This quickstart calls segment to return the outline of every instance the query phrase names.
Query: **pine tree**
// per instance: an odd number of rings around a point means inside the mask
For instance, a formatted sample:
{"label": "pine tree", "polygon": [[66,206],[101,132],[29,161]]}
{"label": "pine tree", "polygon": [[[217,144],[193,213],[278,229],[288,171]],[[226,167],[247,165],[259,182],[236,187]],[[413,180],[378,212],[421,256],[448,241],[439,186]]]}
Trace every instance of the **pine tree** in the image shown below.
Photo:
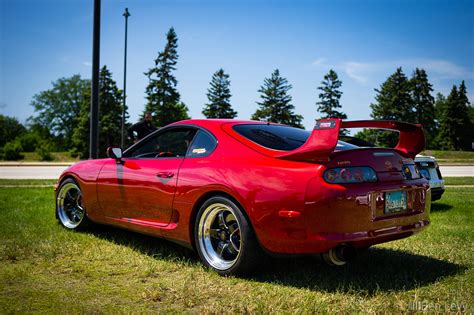
{"label": "pine tree", "polygon": [[324,80],[321,82],[321,86],[317,88],[322,91],[319,95],[320,101],[315,103],[318,107],[317,110],[322,114],[321,118],[336,118],[347,119],[347,115],[343,112],[336,110],[342,107],[339,102],[340,99],[343,93],[339,90],[342,84],[338,77],[337,73],[332,69],[324,76]]}
{"label": "pine tree", "polygon": [[[412,99],[410,93],[410,83],[400,66],[381,86],[380,89],[374,89],[377,93],[376,98],[376,103],[372,103],[370,106],[372,109],[371,117],[380,120],[395,120],[409,122],[414,122],[414,110],[412,104]],[[398,135],[396,132],[375,130],[365,130],[355,135],[379,146],[383,146],[394,147],[398,140]]]}
{"label": "pine tree", "polygon": [[377,93],[375,98],[377,102],[370,105],[372,112],[371,116],[375,119],[394,120],[409,122],[414,122],[414,113],[410,91],[410,83],[403,71],[401,67],[400,67],[382,84],[380,89],[374,89]]}
{"label": "pine tree", "polygon": [[[99,155],[105,158],[107,147],[120,145],[121,137],[121,130],[122,108],[123,104],[122,99],[122,91],[118,89],[116,82],[112,79],[112,75],[105,65],[101,69],[99,77]],[[90,110],[90,89],[88,89],[84,96],[84,100],[79,117],[79,121],[77,126],[74,131],[72,140],[75,148],[73,153],[77,154],[82,158],[87,157],[89,152]]]}
{"label": "pine tree", "polygon": [[302,128],[302,116],[300,115],[294,114],[294,107],[291,103],[292,98],[287,92],[293,87],[288,82],[286,78],[281,77],[278,68],[272,73],[271,78],[264,79],[264,85],[258,90],[261,94],[262,102],[256,102],[261,107],[252,115],[252,119],[257,120],[261,120],[284,124],[290,125],[295,127]]}
{"label": "pine tree", "polygon": [[222,68],[213,74],[210,84],[207,95],[209,102],[205,107],[202,112],[205,117],[210,118],[234,118],[237,116],[237,112],[233,110],[230,101],[231,94],[230,89],[230,84],[229,75],[225,73]]}
{"label": "pine tree", "polygon": [[458,89],[454,85],[446,101],[443,114],[440,123],[440,131],[438,135],[437,141],[440,147],[445,150],[470,150],[472,145],[474,134],[473,135],[474,124],[469,118],[470,104],[467,95],[466,87],[463,80]]}
{"label": "pine tree", "polygon": [[429,82],[425,70],[416,68],[410,81],[410,85],[412,104],[414,111],[414,122],[422,124],[425,131],[427,142],[427,146],[431,148],[437,132],[435,119],[436,117],[436,113],[433,96],[430,94],[433,90],[432,86]]}
{"label": "pine tree", "polygon": [[155,67],[149,69],[145,74],[149,78],[149,83],[146,89],[147,99],[147,103],[145,108],[145,112],[151,112],[155,121],[158,126],[163,126],[176,121],[190,118],[187,114],[188,109],[184,103],[180,102],[180,95],[176,88],[177,80],[172,73],[176,68],[178,58],[177,47],[177,35],[172,27],[167,34],[167,43],[163,51],[158,53],[158,57],[155,60]]}

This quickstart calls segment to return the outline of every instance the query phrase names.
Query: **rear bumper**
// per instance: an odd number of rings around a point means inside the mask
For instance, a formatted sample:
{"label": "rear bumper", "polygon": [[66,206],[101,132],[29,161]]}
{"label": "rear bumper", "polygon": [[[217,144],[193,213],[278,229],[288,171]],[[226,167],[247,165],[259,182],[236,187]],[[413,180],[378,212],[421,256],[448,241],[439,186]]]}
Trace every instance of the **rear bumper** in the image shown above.
{"label": "rear bumper", "polygon": [[[431,200],[431,191],[426,180],[418,180],[408,184],[367,184],[355,186],[328,185],[320,178],[316,178],[308,185],[304,211],[299,217],[279,218],[275,220],[267,230],[257,234],[262,245],[268,252],[280,254],[308,254],[325,252],[341,244],[346,244],[356,247],[364,247],[407,237],[412,235],[422,230],[430,224],[429,215]],[[408,209],[404,212],[393,214],[384,214],[385,201],[384,200],[385,192],[403,190],[407,192],[408,200]]]}

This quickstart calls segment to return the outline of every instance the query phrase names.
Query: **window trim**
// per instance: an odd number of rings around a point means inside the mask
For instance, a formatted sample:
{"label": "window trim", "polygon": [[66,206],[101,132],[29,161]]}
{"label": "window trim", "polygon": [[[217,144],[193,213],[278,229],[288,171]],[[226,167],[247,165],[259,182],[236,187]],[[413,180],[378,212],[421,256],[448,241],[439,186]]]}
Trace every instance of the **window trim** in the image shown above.
{"label": "window trim", "polygon": [[[139,141],[128,148],[123,152],[123,159],[147,160],[154,159],[158,160],[167,159],[174,159],[193,158],[197,158],[188,156],[189,150],[194,142],[198,131],[200,130],[206,133],[211,136],[214,140],[216,144],[213,150],[207,155],[201,157],[206,157],[210,155],[214,152],[217,147],[219,143],[217,137],[209,131],[201,126],[189,124],[175,124],[162,127],[151,133]],[[160,158],[154,157],[147,158],[133,157],[127,156],[128,152],[130,151],[143,142],[148,141],[152,137],[158,136],[159,134],[164,133],[173,129],[178,129],[180,128],[186,128],[195,129],[196,132],[184,156],[176,157],[164,157]]]}
{"label": "window trim", "polygon": [[[185,156],[185,158],[201,158],[210,156],[216,149],[219,143],[217,139],[212,133],[207,130],[203,128],[197,128],[198,130],[189,146]],[[190,150],[195,141],[199,131],[201,131],[206,134],[210,136],[211,140],[212,138],[215,144],[212,150],[204,155],[196,156],[189,156]]]}

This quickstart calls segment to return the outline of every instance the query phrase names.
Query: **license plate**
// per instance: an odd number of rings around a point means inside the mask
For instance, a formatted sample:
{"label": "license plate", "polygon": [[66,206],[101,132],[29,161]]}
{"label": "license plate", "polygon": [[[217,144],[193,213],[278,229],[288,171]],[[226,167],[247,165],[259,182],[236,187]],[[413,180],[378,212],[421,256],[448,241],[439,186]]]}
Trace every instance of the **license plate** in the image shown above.
{"label": "license plate", "polygon": [[392,213],[396,213],[405,211],[407,208],[407,196],[405,191],[398,191],[394,192],[386,192],[385,195],[385,206],[384,213],[388,214]]}

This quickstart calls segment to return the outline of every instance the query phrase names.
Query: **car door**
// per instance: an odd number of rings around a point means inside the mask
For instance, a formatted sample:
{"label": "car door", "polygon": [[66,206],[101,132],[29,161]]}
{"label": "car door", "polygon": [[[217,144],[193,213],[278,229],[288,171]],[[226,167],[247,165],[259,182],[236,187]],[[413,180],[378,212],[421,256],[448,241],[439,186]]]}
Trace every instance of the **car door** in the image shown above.
{"label": "car door", "polygon": [[179,169],[184,159],[188,147],[196,132],[194,128],[182,127],[171,127],[160,131],[145,139],[125,152],[122,161],[118,163],[112,159],[106,162],[99,175],[97,188],[100,205],[104,215],[109,219],[141,225],[152,226],[166,226],[171,220],[173,200],[178,178]]}

